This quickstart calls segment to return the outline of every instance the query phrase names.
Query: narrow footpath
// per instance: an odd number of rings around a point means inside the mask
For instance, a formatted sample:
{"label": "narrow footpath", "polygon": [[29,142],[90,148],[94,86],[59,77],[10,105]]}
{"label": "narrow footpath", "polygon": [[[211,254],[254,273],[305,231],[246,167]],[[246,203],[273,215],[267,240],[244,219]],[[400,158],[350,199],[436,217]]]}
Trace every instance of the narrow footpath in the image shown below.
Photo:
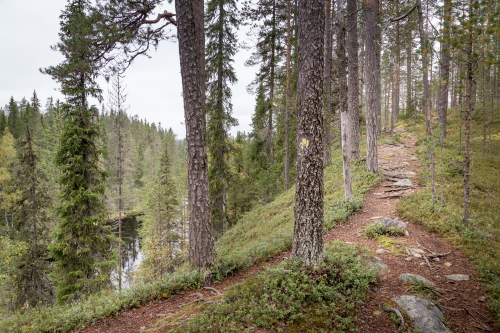
{"label": "narrow footpath", "polygon": [[[387,268],[381,276],[380,282],[372,287],[369,297],[360,310],[359,333],[381,333],[398,332],[397,326],[390,318],[389,312],[384,311],[382,306],[397,307],[391,298],[401,295],[416,295],[408,284],[399,279],[402,273],[406,273],[420,275],[435,284],[430,290],[436,295],[431,299],[444,314],[444,323],[451,332],[496,332],[486,307],[483,287],[474,268],[461,251],[436,235],[425,230],[420,226],[402,219],[397,215],[396,206],[402,196],[421,190],[417,177],[418,168],[422,167],[415,153],[415,139],[408,133],[401,133],[401,142],[379,146],[379,170],[387,179],[366,194],[364,208],[351,216],[344,224],[333,229],[325,235],[325,242],[339,240],[349,243],[359,243],[374,250],[376,255]],[[121,333],[143,332],[153,327],[157,321],[167,316],[178,316],[177,321],[190,317],[196,309],[187,312],[178,306],[189,303],[197,297],[212,297],[214,291],[203,289],[185,292],[165,299],[157,303],[122,312],[116,316],[104,319],[75,332],[86,333],[110,332]],[[391,237],[382,245],[378,239],[367,239],[361,231],[365,226],[384,217],[394,219],[399,219],[407,224],[409,236]],[[275,265],[290,255],[285,251],[268,262],[262,263],[213,285],[216,290],[223,291],[235,284],[262,271],[266,267]],[[396,191],[390,186],[403,179],[411,180],[411,185]],[[453,280],[448,277],[460,274],[461,280]]]}

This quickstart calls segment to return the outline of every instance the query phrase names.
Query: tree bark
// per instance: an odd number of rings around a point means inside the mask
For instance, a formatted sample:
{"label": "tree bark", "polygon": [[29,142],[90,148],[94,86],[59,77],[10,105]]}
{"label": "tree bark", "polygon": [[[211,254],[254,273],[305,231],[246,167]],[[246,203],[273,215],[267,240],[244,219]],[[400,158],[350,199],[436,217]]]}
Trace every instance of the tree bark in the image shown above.
{"label": "tree bark", "polygon": [[332,120],[333,116],[332,107],[332,42],[333,38],[332,29],[332,7],[334,4],[329,0],[325,0],[325,32],[324,37],[325,41],[324,50],[324,84],[325,88],[324,117],[325,134],[324,137],[324,164],[327,165],[331,163],[332,155],[332,135],[333,137],[332,128]]}
{"label": "tree bark", "polygon": [[373,173],[377,173],[378,169],[377,135],[377,124],[378,120],[377,107],[377,93],[376,84],[377,78],[376,74],[377,68],[376,41],[377,41],[376,28],[376,13],[378,5],[378,0],[365,0],[366,15],[365,32],[365,46],[366,52],[365,56],[366,68],[366,115],[367,149],[367,171]]}
{"label": "tree bark", "polygon": [[287,0],[287,40],[286,63],[286,80],[285,103],[285,162],[284,173],[285,171],[284,180],[284,190],[287,191],[289,187],[290,165],[289,133],[290,131],[290,88],[291,66],[291,4],[291,0]]}
{"label": "tree bark", "polygon": [[344,17],[343,0],[337,0],[337,48],[338,70],[339,100],[339,107],[341,122],[341,140],[343,163],[344,189],[345,199],[349,201],[352,197],[351,174],[349,160],[350,162],[349,153],[353,150],[350,150],[347,134],[349,130],[348,125],[347,81],[347,61],[345,53],[345,28]]}
{"label": "tree bark", "polygon": [[297,166],[294,235],[291,257],[297,259],[301,259],[306,266],[314,265],[322,261],[323,257],[323,129],[322,101],[323,95],[324,37],[323,33],[324,25],[324,0],[298,0],[298,35],[299,41],[298,58],[297,129]]}
{"label": "tree bark", "polygon": [[441,137],[446,139],[446,125],[448,102],[448,87],[450,67],[450,47],[449,43],[450,35],[451,5],[451,0],[446,0],[444,4],[443,25],[442,38],[443,40],[441,44],[442,49],[441,56],[440,68],[439,72],[440,76],[439,88],[437,104],[438,122],[441,127]]}
{"label": "tree bark", "polygon": [[392,99],[391,125],[391,136],[395,135],[394,134],[394,122],[398,121],[399,111],[399,106],[400,84],[400,44],[399,46],[400,38],[400,33],[399,20],[396,23],[396,36],[395,45],[396,49],[395,62],[394,81]]}
{"label": "tree bark", "polygon": [[428,74],[427,61],[427,55],[428,51],[426,43],[426,38],[423,25],[423,12],[421,2],[421,0],[417,0],[418,10],[418,16],[419,34],[421,46],[421,55],[423,82],[424,93],[423,96],[423,111],[426,118],[426,131],[427,135],[432,134],[431,119],[431,111],[429,107],[429,101],[430,97],[429,90]]}
{"label": "tree bark", "polygon": [[357,4],[356,0],[347,0],[347,12],[349,16],[347,18],[347,31],[348,73],[348,104],[346,130],[346,140],[349,159],[357,159],[361,158],[360,145],[359,110],[359,96],[358,51],[359,47],[358,38],[357,15]]}
{"label": "tree bark", "polygon": [[176,0],[176,12],[178,20],[178,36],[185,116],[188,166],[189,238],[189,256],[191,265],[200,269],[209,269],[216,258],[209,194],[206,146],[205,93],[205,66],[204,62],[205,54],[204,29],[204,0]]}

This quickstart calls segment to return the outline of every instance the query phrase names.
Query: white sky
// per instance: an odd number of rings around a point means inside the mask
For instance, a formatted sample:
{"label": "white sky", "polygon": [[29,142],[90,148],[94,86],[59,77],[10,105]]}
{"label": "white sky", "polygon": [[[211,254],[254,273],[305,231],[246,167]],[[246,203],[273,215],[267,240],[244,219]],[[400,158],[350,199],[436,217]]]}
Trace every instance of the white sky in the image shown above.
{"label": "white sky", "polygon": [[[0,107],[6,105],[12,95],[17,102],[24,97],[30,99],[35,89],[43,107],[48,97],[52,96],[56,99],[63,99],[62,95],[57,91],[59,87],[51,77],[40,73],[39,69],[60,63],[63,58],[58,52],[51,50],[50,46],[58,43],[59,15],[66,4],[66,0],[0,0]],[[163,128],[172,128],[180,140],[185,137],[185,131],[180,70],[177,43],[163,41],[159,46],[158,50],[151,53],[152,58],[143,57],[137,58],[125,74],[125,84],[127,94],[128,114],[133,115],[137,114],[142,119],[146,118],[148,122],[161,122]],[[251,123],[251,116],[254,110],[255,98],[247,93],[246,86],[253,80],[256,68],[244,68],[244,62],[249,58],[251,51],[242,50],[236,55],[235,66],[238,82],[233,88],[233,116],[238,119],[240,125],[231,131],[234,136],[237,130],[249,132]],[[108,87],[103,79],[101,87],[107,96]],[[165,8],[174,13],[174,4],[166,4]],[[240,31],[240,38],[247,40],[246,35]]]}

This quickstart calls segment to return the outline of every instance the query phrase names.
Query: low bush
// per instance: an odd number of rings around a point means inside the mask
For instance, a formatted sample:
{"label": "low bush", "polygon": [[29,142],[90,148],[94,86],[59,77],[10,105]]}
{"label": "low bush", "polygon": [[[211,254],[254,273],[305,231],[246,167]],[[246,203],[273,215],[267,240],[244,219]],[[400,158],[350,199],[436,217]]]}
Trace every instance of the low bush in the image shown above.
{"label": "low bush", "polygon": [[[364,301],[370,284],[376,282],[376,272],[366,268],[366,251],[337,241],[325,245],[325,261],[315,268],[306,268],[298,261],[286,260],[278,266],[245,281],[226,293],[222,302],[208,307],[206,311],[188,322],[176,328],[175,332],[250,332],[262,329],[296,332],[317,332],[321,331],[336,332],[354,332],[358,306]],[[169,325],[167,323],[160,331],[168,330]]]}

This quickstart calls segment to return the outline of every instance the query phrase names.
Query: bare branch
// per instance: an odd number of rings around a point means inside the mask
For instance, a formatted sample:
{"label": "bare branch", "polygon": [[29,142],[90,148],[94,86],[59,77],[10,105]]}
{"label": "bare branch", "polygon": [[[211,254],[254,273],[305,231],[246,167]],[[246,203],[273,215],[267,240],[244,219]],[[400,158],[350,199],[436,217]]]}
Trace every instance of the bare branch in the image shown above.
{"label": "bare branch", "polygon": [[413,10],[417,8],[418,6],[416,3],[408,12],[398,17],[390,19],[390,22],[394,22],[405,19],[407,17],[411,14]]}

